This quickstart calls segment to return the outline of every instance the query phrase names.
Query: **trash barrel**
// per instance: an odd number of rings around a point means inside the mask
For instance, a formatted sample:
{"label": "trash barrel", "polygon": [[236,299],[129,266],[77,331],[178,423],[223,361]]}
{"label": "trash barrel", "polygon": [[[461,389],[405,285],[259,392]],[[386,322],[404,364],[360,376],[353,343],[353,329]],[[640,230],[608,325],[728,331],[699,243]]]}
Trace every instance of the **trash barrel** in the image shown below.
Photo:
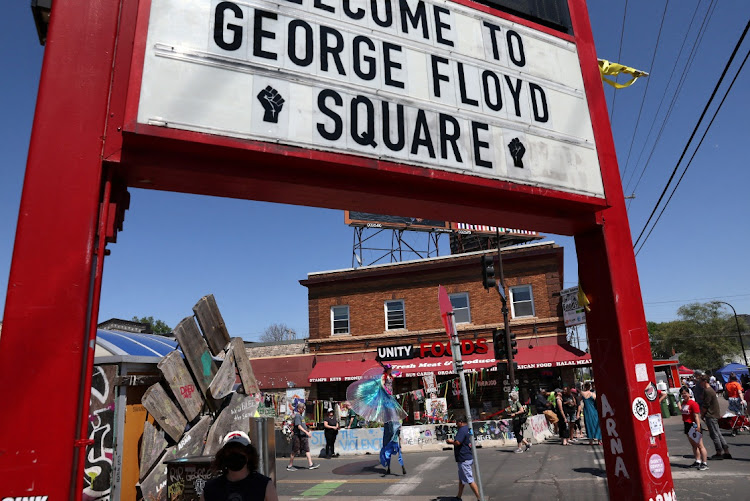
{"label": "trash barrel", "polygon": [[213,456],[196,456],[166,461],[167,469],[167,492],[166,499],[177,501],[199,501],[201,495],[206,482],[220,474],[211,467]]}
{"label": "trash barrel", "polygon": [[259,417],[257,418],[250,418],[250,428],[248,432],[248,436],[258,452],[259,456],[259,463],[258,472],[272,479],[276,485],[276,472],[275,468],[276,460],[276,445],[274,425],[274,419],[270,417]]}
{"label": "trash barrel", "polygon": [[677,400],[675,394],[670,392],[668,397],[669,403],[669,411],[671,416],[676,416],[681,414],[681,411],[678,405]]}
{"label": "trash barrel", "polygon": [[663,418],[669,418],[670,416],[669,404],[668,402],[669,398],[667,398],[661,401],[661,413]]}

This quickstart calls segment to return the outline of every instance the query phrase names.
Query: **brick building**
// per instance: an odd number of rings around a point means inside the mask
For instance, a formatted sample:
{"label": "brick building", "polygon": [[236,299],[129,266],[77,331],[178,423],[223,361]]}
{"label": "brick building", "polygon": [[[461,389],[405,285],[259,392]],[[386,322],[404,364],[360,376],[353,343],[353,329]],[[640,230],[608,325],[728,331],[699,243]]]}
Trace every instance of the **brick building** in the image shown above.
{"label": "brick building", "polygon": [[[332,271],[311,273],[300,283],[308,288],[310,336],[307,344],[314,360],[309,379],[311,386],[310,399],[343,400],[347,386],[369,368],[377,367],[376,356],[384,357],[403,375],[396,380],[395,393],[403,393],[422,388],[421,375],[436,373],[439,382],[455,379],[450,355],[446,353],[447,337],[442,323],[437,300],[438,284],[445,287],[453,304],[458,333],[464,347],[465,369],[481,371],[483,378],[498,379],[492,344],[492,331],[503,326],[501,303],[497,290],[486,291],[481,284],[480,255],[487,254],[497,257],[497,252],[480,251],[458,255]],[[552,242],[539,242],[501,249],[506,290],[510,312],[510,328],[518,336],[517,377],[523,394],[539,386],[553,387],[573,382],[573,367],[590,364],[590,357],[567,343],[559,293],[563,285],[563,249]],[[501,390],[502,384],[490,384],[487,390],[473,396],[472,406],[486,410],[502,408],[505,397]],[[449,407],[460,404],[446,391]],[[417,403],[410,403],[410,411],[419,412]]]}

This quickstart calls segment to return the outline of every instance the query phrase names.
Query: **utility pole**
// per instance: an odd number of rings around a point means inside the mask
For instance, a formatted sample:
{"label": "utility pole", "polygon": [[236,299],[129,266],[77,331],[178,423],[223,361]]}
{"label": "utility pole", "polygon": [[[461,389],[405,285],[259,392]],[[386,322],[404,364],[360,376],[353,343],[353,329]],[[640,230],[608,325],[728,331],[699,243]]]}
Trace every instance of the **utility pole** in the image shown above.
{"label": "utility pole", "polygon": [[724,304],[730,307],[733,311],[736,324],[737,332],[740,342],[744,360],[747,367],[748,365],[748,361],[740,328],[736,311],[734,307],[730,304],[726,302],[722,301],[716,301],[717,303]]}

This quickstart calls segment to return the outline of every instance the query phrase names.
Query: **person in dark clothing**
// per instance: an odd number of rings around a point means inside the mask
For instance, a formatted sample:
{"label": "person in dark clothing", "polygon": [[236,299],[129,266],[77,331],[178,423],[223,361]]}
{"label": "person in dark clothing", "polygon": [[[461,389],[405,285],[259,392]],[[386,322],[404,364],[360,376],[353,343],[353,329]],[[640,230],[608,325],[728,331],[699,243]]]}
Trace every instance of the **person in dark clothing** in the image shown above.
{"label": "person in dark clothing", "polygon": [[702,404],[700,401],[701,416],[705,422],[716,449],[716,454],[708,458],[713,460],[728,459],[732,459],[727,443],[720,431],[718,420],[721,417],[718,399],[715,391],[709,385],[709,377],[704,375],[699,380],[699,385],[702,389]]}
{"label": "person in dark clothing", "polygon": [[569,387],[565,387],[563,390],[562,399],[563,409],[568,427],[568,435],[572,442],[576,442],[575,425],[577,418],[577,413],[578,407],[576,404],[576,400]]}
{"label": "person in dark clothing", "polygon": [[241,431],[234,431],[227,434],[224,439],[222,448],[218,451],[214,459],[213,465],[222,475],[207,482],[200,497],[201,501],[224,501],[230,499],[234,501],[278,501],[278,496],[274,484],[270,478],[258,473],[259,456],[257,451],[246,434]]}
{"label": "person in dark clothing", "polygon": [[331,457],[338,456],[335,452],[334,448],[336,439],[340,427],[335,417],[334,409],[330,409],[327,416],[324,421],[324,433],[326,441],[325,456],[330,459]]}
{"label": "person in dark clothing", "polygon": [[555,389],[556,402],[555,407],[555,411],[559,420],[558,425],[559,434],[563,446],[569,445],[568,441],[570,436],[568,422],[563,404],[563,390],[558,388],[559,389]]}

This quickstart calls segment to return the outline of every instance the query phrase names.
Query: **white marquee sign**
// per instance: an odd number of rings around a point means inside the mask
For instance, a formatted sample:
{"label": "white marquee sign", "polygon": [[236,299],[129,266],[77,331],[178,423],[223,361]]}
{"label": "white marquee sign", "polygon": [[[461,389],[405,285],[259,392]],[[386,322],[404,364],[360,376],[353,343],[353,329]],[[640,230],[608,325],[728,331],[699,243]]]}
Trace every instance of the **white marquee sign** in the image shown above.
{"label": "white marquee sign", "polygon": [[452,2],[437,0],[334,0],[222,1],[152,0],[138,114],[140,123],[364,156],[593,196],[605,196],[575,44]]}

